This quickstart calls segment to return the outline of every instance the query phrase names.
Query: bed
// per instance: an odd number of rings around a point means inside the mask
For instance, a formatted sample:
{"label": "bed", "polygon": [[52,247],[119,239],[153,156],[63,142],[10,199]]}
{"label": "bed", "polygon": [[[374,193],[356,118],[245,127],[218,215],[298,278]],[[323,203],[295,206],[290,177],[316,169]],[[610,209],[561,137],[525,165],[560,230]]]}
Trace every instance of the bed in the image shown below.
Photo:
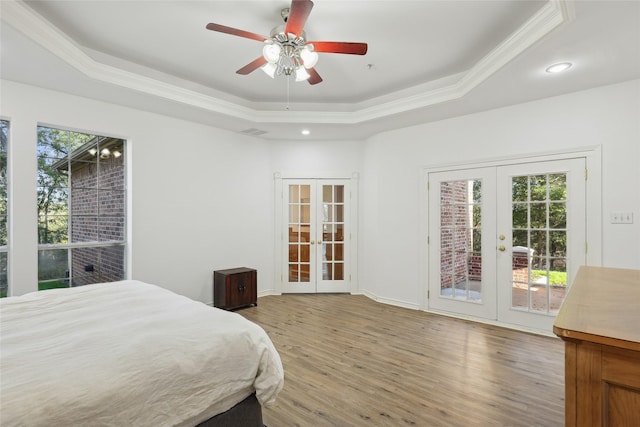
{"label": "bed", "polygon": [[0,425],[7,426],[194,426],[211,427],[226,426],[262,426],[261,406],[272,404],[283,387],[284,375],[280,358],[272,342],[262,328],[237,314],[208,306],[154,285],[131,280],[62,289],[48,290],[0,300]]}

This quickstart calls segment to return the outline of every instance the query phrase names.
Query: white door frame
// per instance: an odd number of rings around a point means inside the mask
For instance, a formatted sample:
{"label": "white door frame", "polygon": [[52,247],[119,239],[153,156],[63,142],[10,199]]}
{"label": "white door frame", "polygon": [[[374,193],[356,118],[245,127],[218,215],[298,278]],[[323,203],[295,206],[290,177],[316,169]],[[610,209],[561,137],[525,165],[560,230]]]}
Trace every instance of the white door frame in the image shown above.
{"label": "white door frame", "polygon": [[285,215],[283,208],[283,180],[294,179],[312,179],[316,180],[329,179],[336,179],[349,180],[350,193],[349,198],[350,206],[349,210],[350,238],[349,253],[345,255],[345,260],[349,260],[349,269],[350,293],[359,293],[358,276],[357,250],[358,244],[358,200],[359,172],[341,173],[330,172],[314,173],[297,173],[275,172],[274,177],[274,205],[275,209],[274,222],[274,250],[275,258],[274,273],[275,294],[282,294],[283,285],[286,273],[283,269],[283,256],[286,239],[282,232]]}
{"label": "white door frame", "polygon": [[[486,167],[515,165],[519,163],[526,163],[568,159],[581,157],[585,159],[587,179],[586,184],[586,209],[585,213],[586,221],[586,240],[588,247],[586,255],[586,265],[602,266],[602,159],[601,146],[592,146],[566,150],[527,154],[519,156],[510,156],[481,160],[426,166],[421,169],[420,178],[420,234],[421,238],[420,253],[420,275],[422,282],[419,304],[420,309],[424,311],[434,311],[429,309],[427,295],[429,288],[429,267],[428,263],[429,245],[429,200],[428,178],[430,173],[454,170]],[[470,317],[456,316],[487,323],[523,330],[530,330],[523,327]],[[532,332],[541,332],[536,330]]]}

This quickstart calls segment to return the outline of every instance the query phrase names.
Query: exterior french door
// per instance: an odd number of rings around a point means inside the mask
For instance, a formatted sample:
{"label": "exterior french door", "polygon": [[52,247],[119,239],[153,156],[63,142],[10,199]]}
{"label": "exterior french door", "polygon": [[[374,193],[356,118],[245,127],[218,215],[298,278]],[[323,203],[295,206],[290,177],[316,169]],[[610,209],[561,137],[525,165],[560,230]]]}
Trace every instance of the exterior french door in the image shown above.
{"label": "exterior french door", "polygon": [[586,205],[585,158],[505,166],[497,169],[498,197],[497,227],[498,298],[498,321],[550,332],[559,308],[580,266],[586,264]]}
{"label": "exterior french door", "polygon": [[486,319],[497,319],[496,277],[496,252],[492,249],[496,227],[495,178],[495,168],[480,168],[429,174],[429,309],[461,314]]}
{"label": "exterior french door", "polygon": [[571,159],[429,173],[429,309],[495,321],[550,332],[557,312],[580,265],[586,263],[585,246],[585,158]]}
{"label": "exterior french door", "polygon": [[348,221],[349,216],[349,184],[348,180],[308,179],[306,180],[283,180],[283,211],[285,217],[283,235],[283,283],[282,292],[287,293],[350,292],[349,272],[350,234]]}

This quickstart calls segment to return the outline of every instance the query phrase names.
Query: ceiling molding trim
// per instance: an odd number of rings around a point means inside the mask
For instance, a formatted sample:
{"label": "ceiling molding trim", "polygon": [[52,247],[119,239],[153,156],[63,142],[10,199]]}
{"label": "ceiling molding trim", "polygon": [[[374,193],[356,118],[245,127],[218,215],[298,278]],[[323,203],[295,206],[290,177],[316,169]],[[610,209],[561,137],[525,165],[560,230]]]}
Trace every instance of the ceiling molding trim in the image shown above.
{"label": "ceiling molding trim", "polygon": [[2,10],[1,19],[89,78],[120,86],[140,92],[164,98],[210,111],[220,113],[247,120],[254,120],[255,110],[209,96],[190,90],[95,61],[83,51],[64,33],[30,8],[21,1],[15,0],[2,0]]}
{"label": "ceiling molding trim", "polygon": [[463,88],[465,94],[485,80],[505,65],[559,26],[569,20],[568,7],[565,0],[550,0],[524,24],[487,55],[474,65],[464,77],[460,83]]}
{"label": "ceiling molding trim", "polygon": [[[112,84],[205,110],[257,123],[304,123],[339,124],[358,124],[460,98],[464,96],[517,56],[562,24],[573,18],[573,4],[568,0],[550,0],[524,24],[467,71],[454,76],[450,76],[409,89],[413,94],[389,101],[395,95],[390,94],[353,105],[354,109],[343,112],[262,110],[246,107],[178,86],[98,62],[85,53],[65,34],[19,0],[2,0],[2,19],[89,78]],[[409,90],[394,93],[401,95]]]}
{"label": "ceiling molding trim", "polygon": [[356,111],[362,116],[357,122],[372,120],[393,114],[405,112],[460,98],[464,96],[516,57],[559,26],[572,18],[573,7],[564,0],[550,0],[535,14],[513,33],[466,72],[460,74],[460,79],[456,82],[395,101],[379,103],[373,106]]}

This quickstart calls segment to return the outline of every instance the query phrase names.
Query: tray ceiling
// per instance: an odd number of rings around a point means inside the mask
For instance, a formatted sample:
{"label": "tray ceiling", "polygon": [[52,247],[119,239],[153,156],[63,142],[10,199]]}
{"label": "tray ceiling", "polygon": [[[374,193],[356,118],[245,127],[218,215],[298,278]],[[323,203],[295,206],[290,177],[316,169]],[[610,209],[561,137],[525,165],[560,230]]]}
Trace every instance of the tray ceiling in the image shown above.
{"label": "tray ceiling", "polygon": [[[273,27],[282,23],[279,10],[290,5],[285,1],[44,1],[1,1],[2,78],[27,83],[206,123],[238,132],[253,130],[268,139],[299,139],[301,127],[311,128],[313,139],[362,138],[381,131],[640,77],[640,4],[636,2],[598,1],[570,2],[558,1],[345,1],[317,0],[305,27],[308,39],[367,42],[370,48],[366,56],[322,54],[316,67],[325,81],[318,85],[290,82],[282,76],[273,80],[258,70],[245,77],[234,72],[261,54],[261,42],[205,30],[206,23],[213,22],[267,35]],[[550,76],[543,71],[549,64],[568,60],[575,64],[565,75]]]}

